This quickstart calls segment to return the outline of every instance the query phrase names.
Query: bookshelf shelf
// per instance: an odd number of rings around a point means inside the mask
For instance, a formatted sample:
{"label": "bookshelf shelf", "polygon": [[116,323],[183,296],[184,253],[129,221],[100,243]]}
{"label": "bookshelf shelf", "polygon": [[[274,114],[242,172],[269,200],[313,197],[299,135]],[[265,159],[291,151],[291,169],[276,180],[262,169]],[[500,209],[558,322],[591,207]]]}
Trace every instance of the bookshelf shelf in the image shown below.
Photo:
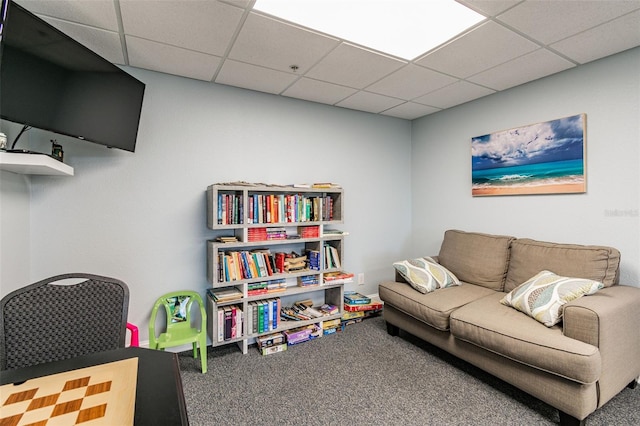
{"label": "bookshelf shelf", "polygon": [[[340,318],[343,313],[344,284],[340,283],[323,283],[324,273],[341,270],[334,260],[342,261],[344,234],[325,233],[325,229],[343,223],[343,190],[339,188],[296,188],[289,186],[243,184],[238,185],[230,184],[214,184],[207,187],[207,225],[216,236],[207,242],[207,277],[213,289],[235,287],[242,293],[242,297],[236,300],[217,303],[211,295],[207,296],[207,326],[213,346],[237,343],[243,353],[247,353],[249,340],[263,335]],[[297,321],[279,321],[277,327],[263,332],[256,332],[247,328],[251,321],[247,316],[255,307],[256,303],[278,298],[284,307],[302,299],[311,300],[315,305],[330,304],[339,308],[339,312],[319,318]],[[292,253],[300,257],[314,258],[314,269],[300,269],[282,272],[277,269],[284,269],[284,257]],[[235,307],[233,318],[242,318],[242,327],[234,327],[236,335],[221,335],[221,321],[229,321],[224,316],[225,311],[230,316]],[[263,282],[280,282],[281,288],[275,291],[259,294],[250,293],[250,287]],[[301,285],[306,276],[318,281],[318,285]],[[224,242],[218,240],[224,237],[233,240]],[[308,268],[311,262],[305,262]]]}

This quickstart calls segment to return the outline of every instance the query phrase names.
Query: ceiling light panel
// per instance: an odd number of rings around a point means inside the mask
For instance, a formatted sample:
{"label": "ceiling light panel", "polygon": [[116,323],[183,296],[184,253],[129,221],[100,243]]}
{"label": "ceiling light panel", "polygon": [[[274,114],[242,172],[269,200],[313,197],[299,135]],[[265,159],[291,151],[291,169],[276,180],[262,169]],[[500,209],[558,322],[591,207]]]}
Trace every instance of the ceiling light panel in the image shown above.
{"label": "ceiling light panel", "polygon": [[483,20],[484,16],[452,0],[281,0],[257,0],[254,9],[303,26],[388,54],[405,59],[410,60],[436,47]]}

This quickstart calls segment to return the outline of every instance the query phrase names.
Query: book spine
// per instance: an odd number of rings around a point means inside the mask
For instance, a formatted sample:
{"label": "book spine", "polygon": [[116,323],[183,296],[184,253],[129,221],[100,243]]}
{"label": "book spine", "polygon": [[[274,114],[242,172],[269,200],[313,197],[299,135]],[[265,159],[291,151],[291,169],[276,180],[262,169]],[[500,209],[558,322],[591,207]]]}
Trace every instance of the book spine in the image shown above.
{"label": "book spine", "polygon": [[252,333],[257,333],[259,329],[258,312],[258,302],[252,302],[252,315],[253,319],[252,328]]}
{"label": "book spine", "polygon": [[218,336],[217,341],[220,342],[224,341],[224,331],[225,317],[224,308],[220,307],[219,309],[218,307],[217,318],[217,330]]}
{"label": "book spine", "polygon": [[225,317],[224,324],[225,322],[224,329],[224,340],[229,340],[231,339],[232,317],[232,311],[230,307],[225,307],[224,310]]}
{"label": "book spine", "polygon": [[235,306],[231,306],[232,315],[231,316],[231,337],[232,339],[237,337],[237,307]]}
{"label": "book spine", "polygon": [[262,301],[259,301],[258,304],[258,327],[257,332],[261,334],[264,330],[264,305]]}
{"label": "book spine", "polygon": [[263,327],[262,331],[268,331],[269,329],[269,305],[268,301],[263,301]]}
{"label": "book spine", "polygon": [[240,307],[236,305],[236,337],[239,338],[243,336],[244,317],[244,313]]}

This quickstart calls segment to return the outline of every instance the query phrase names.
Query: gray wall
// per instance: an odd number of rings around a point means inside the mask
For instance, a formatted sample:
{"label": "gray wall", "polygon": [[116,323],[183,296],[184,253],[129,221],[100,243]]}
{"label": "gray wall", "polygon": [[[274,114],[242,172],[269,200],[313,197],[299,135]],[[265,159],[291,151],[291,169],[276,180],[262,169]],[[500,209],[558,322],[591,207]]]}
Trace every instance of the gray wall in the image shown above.
{"label": "gray wall", "polygon": [[[30,203],[20,209],[30,220],[26,230],[5,236],[3,227],[3,266],[5,245],[30,244],[29,265],[14,273],[11,280],[2,275],[2,294],[40,279],[59,273],[83,271],[121,278],[131,289],[130,320],[141,328],[141,340],[146,340],[148,317],[154,301],[164,293],[180,289],[195,289],[203,293],[208,286],[206,278],[206,241],[214,235],[206,226],[205,191],[209,184],[239,180],[282,184],[329,181],[341,184],[345,191],[345,224],[339,227],[350,233],[345,242],[344,264],[349,271],[365,273],[365,285],[356,288],[365,293],[376,293],[379,279],[392,277],[391,261],[408,255],[410,244],[410,181],[411,125],[409,121],[364,113],[135,69],[127,70],[147,84],[136,154],[78,141],[34,130],[25,133],[19,145],[44,150],[50,149],[49,139],[56,138],[64,147],[66,162],[76,169],[73,177],[31,177],[29,185],[19,197],[30,197]],[[12,202],[12,194],[4,182],[7,173],[3,171],[2,202]],[[3,122],[3,130],[13,139],[20,127]]]}
{"label": "gray wall", "polygon": [[[640,287],[640,76],[640,47],[632,50],[454,108],[413,122],[412,185],[413,251],[417,254],[436,254],[445,230],[451,228],[562,242],[609,245],[621,250],[621,283]],[[497,131],[586,112],[586,156],[587,192],[583,194],[471,197],[471,167],[470,138]]]}

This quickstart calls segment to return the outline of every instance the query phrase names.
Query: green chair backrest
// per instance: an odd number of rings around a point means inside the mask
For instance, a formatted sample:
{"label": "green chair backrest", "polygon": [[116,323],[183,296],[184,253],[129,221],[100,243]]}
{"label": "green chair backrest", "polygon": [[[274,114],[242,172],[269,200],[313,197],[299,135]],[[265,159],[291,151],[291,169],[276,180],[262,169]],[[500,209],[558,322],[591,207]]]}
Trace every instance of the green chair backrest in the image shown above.
{"label": "green chair backrest", "polygon": [[[150,348],[156,348],[158,338],[155,328],[157,314],[161,306],[164,307],[166,314],[166,323],[164,333],[171,336],[168,340],[174,339],[179,340],[195,332],[202,332],[204,327],[206,327],[206,315],[204,303],[200,295],[194,291],[183,290],[165,294],[157,299],[152,310],[149,325],[149,330]],[[201,317],[201,321],[199,326],[196,331],[192,325],[192,306],[194,302],[198,304]]]}

